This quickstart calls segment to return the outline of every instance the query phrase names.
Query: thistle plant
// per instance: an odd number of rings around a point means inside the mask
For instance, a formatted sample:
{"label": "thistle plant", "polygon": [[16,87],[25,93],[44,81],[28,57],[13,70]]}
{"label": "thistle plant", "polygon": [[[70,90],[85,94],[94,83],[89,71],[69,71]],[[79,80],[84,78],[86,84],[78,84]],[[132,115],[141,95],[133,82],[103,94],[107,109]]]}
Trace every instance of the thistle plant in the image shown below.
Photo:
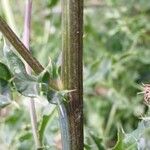
{"label": "thistle plant", "polygon": [[[54,62],[50,59],[48,66],[44,68],[32,55],[29,49],[30,26],[31,16],[31,7],[32,1],[29,0],[27,4],[26,11],[25,21],[24,26],[24,30],[23,43],[19,38],[12,30],[0,16],[0,30],[4,36],[3,40],[4,46],[3,51],[5,59],[5,63],[3,62],[0,63],[0,92],[2,100],[1,99],[0,107],[2,108],[8,105],[12,102],[12,92],[15,91],[26,97],[31,97],[30,101],[34,101],[34,98],[43,95],[47,98],[48,102],[57,106],[59,114],[61,135],[62,139],[62,144],[63,150],[76,150],[83,149],[83,114],[82,109],[83,105],[82,94],[82,16],[83,6],[82,1],[76,1],[76,3],[73,1],[69,2],[68,0],[62,2],[63,13],[62,18],[63,25],[62,30],[63,30],[62,39],[63,39],[62,64],[60,65]],[[34,102],[31,102],[31,115],[33,134],[35,141],[36,149],[44,149],[43,140],[43,130],[41,135],[38,130]],[[32,75],[28,65],[35,73],[35,75]],[[64,12],[68,11],[69,16]],[[70,26],[70,30],[66,29]],[[24,63],[25,60],[26,66]]]}

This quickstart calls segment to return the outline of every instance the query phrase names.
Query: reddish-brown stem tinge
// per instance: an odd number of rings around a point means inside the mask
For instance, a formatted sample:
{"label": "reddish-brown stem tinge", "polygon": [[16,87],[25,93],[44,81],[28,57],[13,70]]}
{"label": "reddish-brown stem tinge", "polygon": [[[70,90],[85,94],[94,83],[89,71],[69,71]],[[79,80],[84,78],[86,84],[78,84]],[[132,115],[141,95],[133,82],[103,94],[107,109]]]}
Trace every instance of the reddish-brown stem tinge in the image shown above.
{"label": "reddish-brown stem tinge", "polygon": [[[31,20],[32,6],[32,0],[28,0],[26,1],[25,12],[24,25],[23,40],[24,45],[29,49],[31,28],[30,29],[31,24]],[[36,147],[36,149],[41,148],[42,146],[41,141],[39,139],[38,129],[37,122],[37,118],[36,114],[35,103],[33,98],[30,98],[29,101],[29,105],[30,115],[32,128],[32,132],[34,139]],[[31,70],[28,64],[25,64],[27,72],[29,73],[27,74],[31,74]]]}

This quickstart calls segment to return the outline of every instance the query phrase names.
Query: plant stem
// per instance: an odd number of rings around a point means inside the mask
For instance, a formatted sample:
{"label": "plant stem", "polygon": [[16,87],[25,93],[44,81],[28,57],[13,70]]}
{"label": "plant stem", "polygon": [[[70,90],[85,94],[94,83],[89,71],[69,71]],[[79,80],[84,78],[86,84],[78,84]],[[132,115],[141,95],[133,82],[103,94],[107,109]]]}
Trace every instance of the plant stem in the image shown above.
{"label": "plant stem", "polygon": [[31,98],[29,102],[30,102],[29,105],[30,105],[29,110],[30,108],[30,115],[32,128],[32,132],[34,139],[36,147],[36,149],[38,149],[42,148],[42,143],[40,142],[43,142],[39,140],[38,128],[37,123],[37,119],[35,106],[34,99]]}
{"label": "plant stem", "polygon": [[113,104],[111,109],[107,123],[105,130],[105,134],[103,135],[107,136],[111,128],[112,124],[113,123],[115,114],[117,110],[117,108],[116,104]]}
{"label": "plant stem", "polygon": [[71,149],[70,145],[71,147],[70,142],[70,136],[69,127],[68,116],[66,110],[65,104],[61,102],[62,103],[58,105],[59,118],[60,124],[61,136],[62,146],[63,150],[69,150]]}
{"label": "plant stem", "polygon": [[62,43],[62,50],[63,48],[62,57],[62,80],[64,88],[65,89],[71,90],[75,90],[75,91],[68,94],[68,102],[65,106],[68,119],[69,131],[70,141],[69,139],[70,150],[83,150],[83,89],[82,68],[82,48],[83,25],[83,0],[63,0],[62,3],[62,38],[63,36]]}
{"label": "plant stem", "polygon": [[[24,45],[29,49],[30,37],[31,30],[30,25],[31,27],[31,22],[32,6],[32,0],[28,0],[26,1],[25,12],[24,26],[23,41]],[[32,132],[34,139],[36,147],[36,149],[41,148],[42,146],[42,144],[39,139],[38,131],[37,118],[36,114],[35,103],[33,98],[30,98],[29,100],[29,104],[30,116],[31,120]],[[29,66],[27,65],[29,64],[25,64],[27,72],[29,73],[27,74],[31,74],[31,70]]]}
{"label": "plant stem", "polygon": [[[44,69],[43,67],[36,58],[33,57],[31,53],[21,41],[18,37],[12,30],[8,25],[2,18],[0,15],[0,30],[3,34],[14,47],[17,51],[30,67],[36,74],[40,74]],[[60,89],[59,88],[60,85],[56,85],[58,84],[54,82],[56,81],[51,81],[51,85],[55,87],[52,88]],[[58,81],[59,83],[61,82],[59,81]]]}
{"label": "plant stem", "polygon": [[[28,50],[29,50],[30,38],[31,20],[32,6],[32,0],[26,0],[25,12],[24,23],[24,29],[23,36],[23,40],[22,40],[24,45],[25,45]],[[26,69],[29,74],[31,74],[31,70],[28,65],[27,63],[26,65]]]}
{"label": "plant stem", "polygon": [[22,57],[37,74],[41,73],[44,69],[40,63],[35,59],[25,46],[16,35],[8,25],[2,18],[0,15],[0,30],[8,40],[14,47]]}

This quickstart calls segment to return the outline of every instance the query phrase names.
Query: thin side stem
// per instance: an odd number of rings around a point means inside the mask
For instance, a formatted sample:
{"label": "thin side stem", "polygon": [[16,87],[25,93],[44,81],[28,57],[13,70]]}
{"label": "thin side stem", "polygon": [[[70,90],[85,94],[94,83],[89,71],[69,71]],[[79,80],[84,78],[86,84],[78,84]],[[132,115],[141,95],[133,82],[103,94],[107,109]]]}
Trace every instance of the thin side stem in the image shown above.
{"label": "thin side stem", "polygon": [[[32,0],[26,0],[25,10],[24,25],[23,40],[22,40],[24,45],[25,45],[28,50],[29,50],[30,40],[30,36],[31,26],[30,28],[31,24],[31,20],[32,6]],[[28,64],[26,64],[26,69],[29,74],[31,74],[31,69],[30,69]]]}
{"label": "thin side stem", "polygon": [[[23,38],[23,42],[25,46],[29,49],[30,41],[31,26],[31,22],[32,6],[32,0],[28,0],[26,1],[25,12],[24,27]],[[36,114],[35,103],[33,98],[30,98],[29,100],[29,104],[30,116],[31,120],[32,132],[34,139],[36,147],[36,149],[41,148],[42,146],[42,144],[39,139],[38,131],[37,118]],[[31,74],[31,69],[28,64],[25,64],[27,72],[29,73],[27,74]]]}
{"label": "thin side stem", "polygon": [[0,30],[3,34],[14,47],[22,57],[29,65],[33,70],[34,72],[38,74],[42,72],[44,69],[40,63],[35,59],[25,46],[20,40],[17,36],[8,25],[2,18],[0,15]]}
{"label": "thin side stem", "polygon": [[29,103],[30,115],[31,120],[32,132],[34,139],[36,147],[36,149],[40,149],[41,148],[42,150],[42,141],[39,140],[38,128],[37,123],[37,119],[35,105],[34,99],[30,98],[32,99],[29,99]]}
{"label": "thin side stem", "polygon": [[82,47],[83,39],[82,41],[83,31],[83,0],[63,0],[62,3],[62,36],[63,40],[62,47],[63,50],[62,55],[62,80],[64,88],[65,89],[72,90],[76,90],[73,92],[69,93],[68,98],[68,102],[65,106],[68,119],[69,133],[70,138],[69,142],[70,146],[70,150],[83,150],[83,82],[82,75],[83,77],[82,68]]}
{"label": "thin side stem", "polygon": [[117,108],[116,104],[113,104],[112,108],[111,109],[107,123],[104,135],[106,135],[107,136],[111,128],[112,124],[114,120],[113,120],[117,110]]}

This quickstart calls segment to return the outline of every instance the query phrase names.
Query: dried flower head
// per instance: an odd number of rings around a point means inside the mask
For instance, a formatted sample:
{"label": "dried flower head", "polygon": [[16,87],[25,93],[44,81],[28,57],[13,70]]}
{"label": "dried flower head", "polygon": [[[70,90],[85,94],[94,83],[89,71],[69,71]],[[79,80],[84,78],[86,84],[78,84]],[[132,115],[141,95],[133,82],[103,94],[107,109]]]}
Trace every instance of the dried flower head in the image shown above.
{"label": "dried flower head", "polygon": [[143,87],[143,91],[138,94],[142,94],[143,92],[144,96],[144,102],[149,105],[150,105],[150,84],[141,84],[143,85],[142,89]]}

